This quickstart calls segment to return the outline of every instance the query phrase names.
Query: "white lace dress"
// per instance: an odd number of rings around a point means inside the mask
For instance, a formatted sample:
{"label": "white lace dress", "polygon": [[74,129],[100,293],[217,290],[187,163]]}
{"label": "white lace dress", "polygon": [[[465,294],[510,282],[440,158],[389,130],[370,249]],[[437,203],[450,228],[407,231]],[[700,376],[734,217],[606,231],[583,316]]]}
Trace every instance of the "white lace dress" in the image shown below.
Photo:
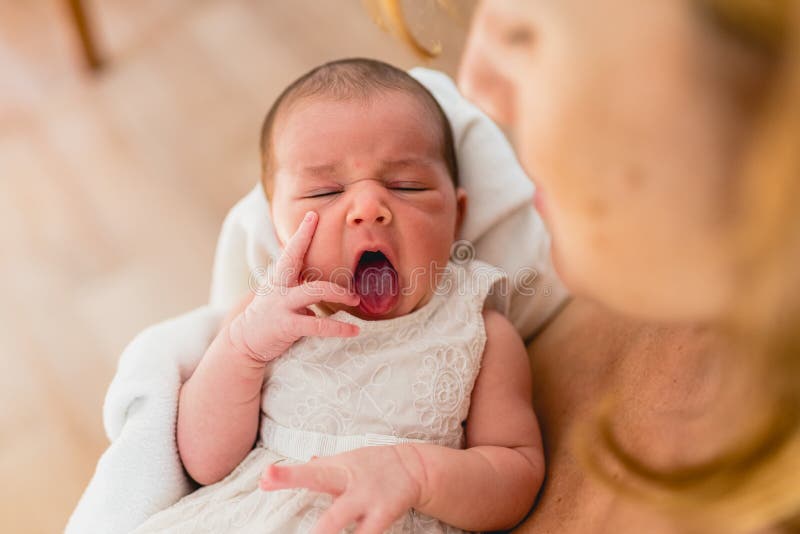
{"label": "white lace dress", "polygon": [[[471,392],[479,370],[486,338],[481,312],[488,294],[503,299],[504,276],[500,270],[478,261],[470,261],[462,265],[450,262],[440,278],[436,293],[426,305],[405,316],[379,321],[365,321],[341,310],[330,317],[359,325],[361,334],[354,338],[304,338],[267,367],[263,392],[260,434],[256,447],[231,474],[218,483],[201,488],[150,519],[134,532],[283,533],[308,533],[332,500],[330,496],[302,489],[265,492],[258,485],[261,474],[269,463],[293,464],[308,461],[312,455],[324,456],[365,446],[420,441],[456,448],[464,448],[463,424],[468,414]],[[462,531],[412,509],[392,525],[390,533],[458,533]]]}

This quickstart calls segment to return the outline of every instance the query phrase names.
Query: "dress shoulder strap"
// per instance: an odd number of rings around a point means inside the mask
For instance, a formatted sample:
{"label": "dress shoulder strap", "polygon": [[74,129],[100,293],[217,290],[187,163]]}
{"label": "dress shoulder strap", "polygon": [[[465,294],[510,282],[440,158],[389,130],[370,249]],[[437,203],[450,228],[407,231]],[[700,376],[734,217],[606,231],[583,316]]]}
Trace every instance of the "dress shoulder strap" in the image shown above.
{"label": "dress shoulder strap", "polygon": [[493,309],[507,316],[509,300],[509,286],[507,274],[501,269],[479,260],[471,259],[463,262],[452,260],[448,263],[448,268],[453,269],[453,278],[456,292],[472,304],[477,311],[481,311],[485,308]]}

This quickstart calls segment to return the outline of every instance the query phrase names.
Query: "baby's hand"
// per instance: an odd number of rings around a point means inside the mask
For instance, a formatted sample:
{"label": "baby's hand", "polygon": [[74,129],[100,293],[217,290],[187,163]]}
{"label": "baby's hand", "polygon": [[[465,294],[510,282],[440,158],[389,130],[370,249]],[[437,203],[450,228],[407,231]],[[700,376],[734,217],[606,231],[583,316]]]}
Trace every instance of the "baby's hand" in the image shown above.
{"label": "baby's hand", "polygon": [[371,446],[332,456],[321,458],[316,457],[306,464],[291,466],[269,465],[263,474],[260,483],[261,490],[272,490],[294,488],[304,488],[333,495],[335,500],[329,509],[322,514],[314,530],[314,534],[337,534],[353,522],[358,524],[357,534],[381,534],[409,509],[420,506],[424,491],[424,470],[418,453],[407,445],[394,446]]}
{"label": "baby's hand", "polygon": [[317,317],[306,307],[323,301],[354,306],[358,304],[360,298],[346,288],[332,282],[318,281],[300,283],[300,276],[304,258],[313,237],[318,218],[316,213],[308,212],[296,232],[289,241],[275,268],[268,291],[262,295],[256,295],[242,313],[231,322],[229,328],[230,340],[236,348],[248,354],[258,362],[265,363],[280,356],[298,339],[305,336],[336,337],[352,337],[359,333],[358,326],[330,319]]}

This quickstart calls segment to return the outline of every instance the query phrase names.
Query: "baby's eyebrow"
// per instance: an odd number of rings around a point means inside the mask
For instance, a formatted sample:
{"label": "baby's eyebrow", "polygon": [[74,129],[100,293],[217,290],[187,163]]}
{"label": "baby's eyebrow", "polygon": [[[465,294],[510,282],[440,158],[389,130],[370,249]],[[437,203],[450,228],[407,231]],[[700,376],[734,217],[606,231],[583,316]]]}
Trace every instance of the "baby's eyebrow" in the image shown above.
{"label": "baby's eyebrow", "polygon": [[306,166],[302,168],[301,172],[306,175],[319,176],[334,174],[338,170],[339,166],[338,164],[324,164],[322,165],[316,165]]}
{"label": "baby's eyebrow", "polygon": [[408,158],[404,158],[393,160],[385,160],[383,163],[384,168],[394,169],[395,168],[418,167],[422,166],[429,167],[435,164],[435,160],[424,157],[412,157]]}
{"label": "baby's eyebrow", "polygon": [[[381,161],[381,167],[386,170],[392,170],[413,167],[429,167],[435,165],[435,159],[424,157],[408,157],[395,159]],[[341,163],[330,163],[328,164],[312,165],[304,166],[301,170],[302,174],[313,177],[335,175],[342,167]]]}

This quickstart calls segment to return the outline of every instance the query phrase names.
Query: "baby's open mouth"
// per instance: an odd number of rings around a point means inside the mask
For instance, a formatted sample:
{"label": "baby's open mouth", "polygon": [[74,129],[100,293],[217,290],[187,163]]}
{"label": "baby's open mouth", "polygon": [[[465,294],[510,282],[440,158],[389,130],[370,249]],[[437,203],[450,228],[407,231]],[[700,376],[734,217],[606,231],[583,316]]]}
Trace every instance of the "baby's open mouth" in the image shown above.
{"label": "baby's open mouth", "polygon": [[389,312],[396,304],[399,298],[399,279],[397,271],[385,255],[379,251],[365,251],[360,257],[354,273],[354,288],[360,299],[359,309],[370,315],[382,315]]}

